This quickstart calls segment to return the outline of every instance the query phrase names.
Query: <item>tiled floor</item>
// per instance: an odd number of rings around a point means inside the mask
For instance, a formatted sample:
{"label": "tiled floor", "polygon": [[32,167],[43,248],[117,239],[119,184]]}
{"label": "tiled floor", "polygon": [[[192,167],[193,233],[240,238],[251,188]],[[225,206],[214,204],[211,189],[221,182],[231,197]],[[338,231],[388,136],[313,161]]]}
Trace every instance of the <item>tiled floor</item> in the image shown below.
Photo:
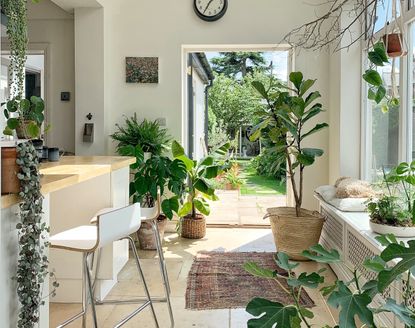
{"label": "tiled floor", "polygon": [[[243,309],[232,310],[194,311],[185,310],[185,292],[187,275],[191,267],[194,255],[199,251],[203,250],[214,251],[275,251],[271,233],[269,229],[253,229],[209,228],[205,239],[199,241],[182,239],[175,234],[168,234],[165,238],[164,246],[172,291],[172,302],[176,323],[176,328],[190,328],[194,327],[207,328],[239,328],[246,327],[246,323],[249,317]],[[140,296],[144,294],[136,274],[134,263],[130,260],[119,276],[119,283],[110,293],[109,298],[120,297],[126,299],[132,296]],[[152,295],[162,295],[162,286],[155,252],[149,251],[140,251],[140,256],[144,269],[147,281]],[[107,305],[97,307],[100,327],[112,327],[123,317],[135,309],[134,305]],[[315,291],[308,291],[316,304],[314,311],[316,316],[313,322],[318,328],[327,324],[333,325],[332,317],[319,293]],[[51,304],[50,327],[54,327],[64,319],[79,311],[79,304]],[[149,310],[145,310],[124,326],[141,328],[154,327]],[[155,306],[161,328],[169,327],[168,312],[165,304],[156,304]],[[313,263],[302,263],[297,270],[314,270],[317,265]],[[331,282],[335,276],[329,269],[326,273],[326,281]],[[81,327],[80,321],[67,327]],[[87,327],[92,327],[89,317]]]}
{"label": "tiled floor", "polygon": [[269,226],[269,220],[262,220],[268,207],[286,206],[286,196],[271,196],[267,195],[261,196],[241,196],[238,190],[218,190],[217,194],[221,201],[210,202],[211,214],[207,219],[208,224],[221,225],[244,225]]}

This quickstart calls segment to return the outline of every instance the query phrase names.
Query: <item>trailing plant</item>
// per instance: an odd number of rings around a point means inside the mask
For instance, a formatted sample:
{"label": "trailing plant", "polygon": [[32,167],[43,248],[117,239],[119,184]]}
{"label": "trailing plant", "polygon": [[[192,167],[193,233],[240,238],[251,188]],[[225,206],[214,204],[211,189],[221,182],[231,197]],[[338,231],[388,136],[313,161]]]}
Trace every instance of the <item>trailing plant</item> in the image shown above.
{"label": "trailing plant", "polygon": [[144,157],[144,153],[140,146],[124,146],[119,150],[122,155],[127,156],[135,156],[136,162],[130,166],[134,174],[134,179],[130,183],[130,195],[135,203],[139,202],[142,206],[147,208],[154,207],[159,189],[161,196],[165,196],[168,189],[174,195],[162,201],[161,206],[163,212],[167,218],[172,219],[174,212],[177,212],[179,208],[179,197],[182,193],[184,188],[184,181],[187,176],[186,168],[183,162],[179,160],[172,160],[166,156],[154,155],[145,161]]}
{"label": "trailing plant", "polygon": [[[41,193],[40,176],[38,168],[39,163],[37,153],[31,142],[19,143],[17,147],[18,156],[17,163],[20,167],[20,171],[17,175],[21,185],[19,195],[21,199],[19,215],[19,223],[15,226],[18,231],[19,253],[17,269],[15,279],[17,283],[17,293],[19,301],[21,305],[19,312],[18,323],[18,327],[27,328],[33,327],[39,323],[39,308],[43,303],[42,296],[43,284],[49,275],[48,268],[49,263],[46,250],[48,247],[47,237],[49,232],[49,228],[46,223],[42,221],[42,215],[43,197]],[[56,288],[58,285],[55,280],[52,287]]]}
{"label": "trailing plant", "polygon": [[179,209],[178,214],[181,218],[188,215],[195,220],[198,212],[204,215],[210,215],[210,208],[207,200],[218,200],[218,198],[215,194],[215,189],[209,180],[215,178],[223,172],[227,168],[225,155],[227,155],[229,148],[229,144],[226,144],[218,148],[215,153],[208,156],[198,161],[192,160],[187,157],[182,146],[177,141],[173,141],[172,148],[173,157],[182,162],[185,166],[187,174],[187,182],[182,197],[184,197],[184,203]]}
{"label": "trailing plant", "polygon": [[363,79],[368,83],[368,99],[373,101],[377,104],[381,104],[381,108],[382,112],[387,112],[391,107],[395,107],[399,106],[399,99],[395,97],[394,90],[394,86],[392,86],[391,94],[388,94],[388,92],[382,77],[378,71],[378,68],[386,65],[384,64],[389,64],[389,59],[387,55],[385,46],[382,41],[377,41],[379,42],[375,43],[372,50],[368,52],[368,58],[370,66],[363,75]]}
{"label": "trailing plant", "polygon": [[145,119],[139,124],[136,113],[131,117],[126,117],[124,125],[116,124],[117,131],[110,135],[112,139],[118,142],[117,147],[117,152],[120,152],[120,149],[125,146],[134,146],[132,147],[140,146],[143,151],[156,155],[160,155],[167,149],[171,139],[168,133],[167,129],[161,128],[157,120],[155,121],[149,121]]}
{"label": "trailing plant", "polygon": [[371,219],[374,223],[383,224],[394,226],[415,226],[415,194],[414,190],[415,180],[415,160],[411,163],[404,162],[392,169],[387,175],[383,169],[383,183],[385,191],[380,197],[374,198],[368,202],[367,207]]}
{"label": "trailing plant", "polygon": [[18,130],[18,136],[27,139],[32,139],[39,138],[41,131],[41,127],[45,119],[44,114],[44,101],[39,97],[33,96],[29,99],[13,99],[8,101],[4,110],[4,115],[7,120],[7,125],[3,133],[6,135],[12,135],[14,130]]}
{"label": "trailing plant", "polygon": [[[349,268],[346,263],[342,263],[349,271],[353,278],[348,281],[337,280],[331,285],[325,285],[324,268],[313,272],[302,272],[298,276],[293,272],[300,264],[290,261],[285,253],[279,252],[275,258],[276,263],[284,272],[261,267],[252,261],[245,264],[245,269],[253,275],[274,280],[279,284],[284,292],[291,296],[291,302],[284,304],[260,298],[253,299],[246,307],[246,311],[256,318],[248,320],[248,328],[267,327],[282,327],[286,328],[313,327],[311,322],[314,317],[312,309],[305,308],[300,302],[300,296],[305,288],[318,289],[324,297],[328,297],[327,303],[331,307],[339,310],[339,319],[332,324],[328,322],[325,328],[335,327],[342,328],[370,327],[374,328],[379,327],[375,319],[378,314],[387,312],[395,317],[407,327],[415,327],[415,311],[409,304],[411,294],[410,287],[411,271],[415,270],[415,240],[409,241],[407,245],[402,242],[398,242],[393,235],[377,236],[376,238],[385,248],[379,256],[364,259],[363,267],[375,274],[375,279],[364,281],[359,268]],[[329,264],[338,264],[342,262],[339,253],[335,250],[328,250],[319,244],[303,252],[303,256],[318,263]],[[397,303],[395,299],[389,297],[385,299],[384,292],[396,281],[403,282],[407,287],[403,290],[395,290],[402,298],[402,303]],[[372,303],[375,298],[385,300],[382,304]],[[287,282],[288,288],[281,284],[282,279]]]}
{"label": "trailing plant", "polygon": [[[317,91],[309,92],[317,80],[304,80],[302,72],[292,72],[289,77],[294,88],[291,88],[281,84],[278,80],[271,78],[268,88],[261,81],[255,81],[251,84],[263,98],[266,104],[261,113],[258,113],[261,117],[260,123],[255,127],[251,135],[251,140],[254,141],[264,136],[272,142],[278,152],[284,154],[287,164],[287,175],[290,180],[295,202],[296,215],[300,217],[300,212],[303,199],[303,190],[304,172],[305,168],[314,164],[316,158],[323,155],[323,150],[315,148],[309,148],[304,146],[305,139],[327,127],[328,123],[318,123],[313,128],[308,128],[309,121],[323,111],[322,104],[314,102],[322,95]],[[298,170],[298,180],[294,176]]]}

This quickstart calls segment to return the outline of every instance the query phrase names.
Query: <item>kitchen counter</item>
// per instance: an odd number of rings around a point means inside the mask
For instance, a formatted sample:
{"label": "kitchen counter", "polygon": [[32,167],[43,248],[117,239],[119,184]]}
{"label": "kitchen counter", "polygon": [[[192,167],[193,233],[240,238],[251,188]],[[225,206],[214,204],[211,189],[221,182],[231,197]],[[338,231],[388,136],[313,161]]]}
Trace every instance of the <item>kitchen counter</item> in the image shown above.
{"label": "kitchen counter", "polygon": [[[131,157],[111,156],[68,156],[66,157],[62,157],[59,162],[50,162],[42,163],[40,167],[42,191],[43,194],[47,194],[93,178],[128,166],[134,163],[135,159]],[[12,195],[2,195],[1,200],[1,208],[7,208],[16,204],[19,202],[19,196],[10,194]]]}

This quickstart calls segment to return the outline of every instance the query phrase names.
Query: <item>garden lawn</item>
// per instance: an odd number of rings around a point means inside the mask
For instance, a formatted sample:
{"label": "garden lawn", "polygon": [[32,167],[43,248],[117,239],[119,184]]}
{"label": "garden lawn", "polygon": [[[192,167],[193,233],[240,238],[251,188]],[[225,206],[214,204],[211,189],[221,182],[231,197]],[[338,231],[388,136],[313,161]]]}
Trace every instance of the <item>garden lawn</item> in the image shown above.
{"label": "garden lawn", "polygon": [[240,165],[240,174],[241,178],[245,181],[245,184],[241,186],[240,191],[241,195],[263,196],[266,195],[286,195],[286,184],[271,177],[266,177],[257,175],[255,169],[249,167],[249,161],[245,160],[238,160],[238,164]]}

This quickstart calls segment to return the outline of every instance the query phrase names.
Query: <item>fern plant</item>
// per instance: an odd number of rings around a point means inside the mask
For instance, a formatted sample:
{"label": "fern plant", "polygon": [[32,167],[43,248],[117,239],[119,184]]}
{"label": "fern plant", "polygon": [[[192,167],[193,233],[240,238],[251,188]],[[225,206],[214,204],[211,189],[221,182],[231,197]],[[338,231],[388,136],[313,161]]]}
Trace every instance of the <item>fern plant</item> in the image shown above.
{"label": "fern plant", "polygon": [[126,146],[131,146],[135,147],[138,146],[144,151],[156,155],[161,155],[167,148],[171,140],[171,138],[167,130],[161,127],[157,120],[155,121],[150,121],[146,119],[139,123],[136,113],[131,117],[126,117],[124,125],[116,124],[116,131],[110,136],[114,141],[118,142],[117,149],[118,154],[122,148]]}

